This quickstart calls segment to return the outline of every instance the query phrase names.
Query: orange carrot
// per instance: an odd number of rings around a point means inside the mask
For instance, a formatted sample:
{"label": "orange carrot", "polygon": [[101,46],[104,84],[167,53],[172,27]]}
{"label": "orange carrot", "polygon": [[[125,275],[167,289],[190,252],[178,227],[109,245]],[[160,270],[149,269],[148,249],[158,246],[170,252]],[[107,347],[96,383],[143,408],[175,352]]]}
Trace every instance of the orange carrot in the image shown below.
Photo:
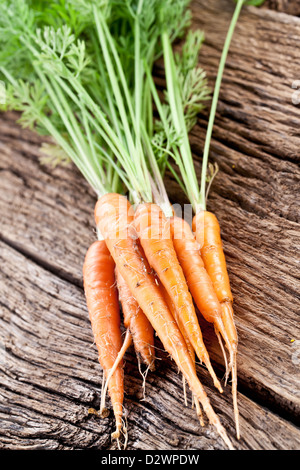
{"label": "orange carrot", "polygon": [[238,342],[238,338],[233,315],[233,300],[223,247],[220,232],[219,222],[214,214],[208,211],[201,211],[193,217],[193,230],[200,247],[201,255],[203,259],[205,267],[212,281],[217,296],[222,308],[222,318],[231,346],[231,360],[232,384],[232,389],[234,404],[234,410],[238,439],[240,435],[239,430],[239,424],[237,400],[237,372],[236,359]]}
{"label": "orange carrot", "polygon": [[155,358],[154,353],[154,332],[151,324],[146,316],[141,309],[135,298],[133,296],[127,284],[117,268],[116,271],[116,278],[118,291],[124,319],[124,326],[130,330],[136,353],[148,367],[152,372],[154,369],[154,362]]}
{"label": "orange carrot", "polygon": [[194,362],[195,362],[195,352],[193,347],[190,341],[185,328],[181,319],[178,315],[178,312],[175,307],[174,303],[172,299],[165,288],[160,282],[159,286],[163,296],[173,317],[178,325],[179,328],[186,343],[188,351],[189,351],[190,355]]}
{"label": "orange carrot", "polygon": [[220,383],[211,365],[209,356],[204,343],[193,301],[175,251],[172,240],[169,220],[157,204],[145,203],[138,206],[135,213],[135,226],[142,246],[150,265],[155,271],[158,277],[173,301],[179,319],[199,359],[204,362],[210,373],[217,388],[222,391]]}
{"label": "orange carrot", "polygon": [[143,261],[136,249],[136,235],[133,229],[134,216],[132,207],[126,197],[112,193],[103,196],[98,200],[95,209],[95,218],[97,226],[104,239],[117,267],[143,311],[148,318],[166,350],[173,359],[187,381],[193,393],[199,400],[210,422],[216,429],[231,450],[233,448],[225,430],[211,405],[208,397],[195,372],[195,367],[187,348],[186,344],[177,324],[168,308],[159,288],[150,272],[145,271]]}
{"label": "orange carrot", "polygon": [[[89,248],[86,254],[83,269],[84,289],[93,333],[99,356],[99,361],[103,369],[105,375],[108,376],[117,358],[119,352],[122,346],[119,305],[117,293],[115,286],[115,279],[114,274],[115,264],[108,250],[104,241],[96,240]],[[122,364],[122,360],[109,380],[108,388],[113,408],[116,424],[116,430],[111,437],[119,439],[122,428],[123,403],[124,393],[124,377]],[[102,415],[104,410],[100,409]]]}
{"label": "orange carrot", "polygon": [[174,216],[170,219],[173,242],[176,253],[186,279],[189,289],[196,304],[200,312],[206,320],[214,325],[223,353],[227,370],[227,359],[220,337],[222,336],[229,350],[231,350],[231,344],[228,338],[226,330],[223,322],[222,313],[222,308],[215,291],[212,281],[205,268],[199,249],[199,245],[195,238],[191,228],[187,221],[182,218]]}

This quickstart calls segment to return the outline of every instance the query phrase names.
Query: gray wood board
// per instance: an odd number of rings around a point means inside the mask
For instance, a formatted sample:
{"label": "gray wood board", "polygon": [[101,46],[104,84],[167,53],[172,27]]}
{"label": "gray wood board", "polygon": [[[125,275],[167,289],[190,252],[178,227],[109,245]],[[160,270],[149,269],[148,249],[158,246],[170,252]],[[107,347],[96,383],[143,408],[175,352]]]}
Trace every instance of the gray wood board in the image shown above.
{"label": "gray wood board", "polygon": [[[297,77],[300,20],[293,16],[264,9],[247,8],[243,11],[233,39],[225,72],[214,130],[210,157],[220,168],[209,195],[209,207],[219,217],[235,302],[235,312],[240,344],[238,362],[242,439],[235,442],[230,387],[221,396],[213,389],[205,370],[199,366],[198,371],[214,406],[238,449],[299,449],[299,328],[298,324],[299,300],[299,137],[300,109],[292,100],[294,90],[291,85]],[[0,120],[0,147],[1,297],[1,399],[0,448],[41,448],[45,449],[114,448],[109,438],[113,427],[113,417],[102,420],[87,411],[99,404],[102,376],[90,328],[82,286],[82,265],[86,250],[95,237],[93,214],[95,196],[74,167],[52,169],[39,162],[41,138],[17,125],[15,113],[5,113]],[[126,385],[125,407],[128,412],[129,449],[216,449],[225,447],[211,427],[200,428],[193,409],[184,405],[181,377],[170,360],[161,350],[157,339],[158,364],[156,372],[147,375],[144,401],[142,391],[142,381],[132,349],[126,355]],[[193,3],[194,26],[205,29],[206,40],[199,59],[213,85],[222,46],[232,11],[230,2],[217,0],[207,3],[198,0]],[[196,164],[199,172],[207,118],[206,110],[191,133],[191,142]],[[208,349],[221,378],[224,371],[219,347],[211,329],[201,322]],[[186,202],[173,180],[167,175],[166,184],[173,202]],[[163,71],[158,63],[156,82],[163,84]]]}

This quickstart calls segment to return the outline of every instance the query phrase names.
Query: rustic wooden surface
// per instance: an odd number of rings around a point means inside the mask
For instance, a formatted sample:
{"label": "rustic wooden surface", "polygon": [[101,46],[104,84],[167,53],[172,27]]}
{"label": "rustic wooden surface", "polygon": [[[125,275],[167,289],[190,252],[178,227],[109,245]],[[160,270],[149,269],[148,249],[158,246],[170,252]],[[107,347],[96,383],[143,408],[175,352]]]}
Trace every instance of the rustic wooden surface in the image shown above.
{"label": "rustic wooden surface", "polygon": [[[247,8],[243,11],[232,42],[221,92],[210,157],[221,167],[210,192],[209,208],[215,211],[220,221],[235,301],[236,321],[240,340],[238,361],[241,440],[235,440],[230,388],[226,387],[222,396],[214,390],[205,369],[199,366],[198,371],[213,405],[237,448],[243,450],[300,449],[299,411],[300,405],[299,262],[300,258],[299,191],[300,106],[294,82],[299,78],[300,18],[277,10],[289,11],[295,1],[267,5],[260,9]],[[95,196],[74,167],[51,169],[39,163],[41,138],[18,126],[16,113],[5,113],[0,119],[0,219],[1,223],[0,334],[0,449],[115,449],[109,437],[113,429],[112,415],[103,420],[88,412],[99,405],[102,376],[88,318],[82,286],[82,264],[87,247],[94,239],[93,209]],[[126,354],[125,404],[129,434],[128,450],[225,449],[224,444],[209,425],[201,429],[191,407],[184,405],[181,378],[174,365],[162,350],[157,339],[157,371],[147,375],[145,397],[142,390],[143,381],[132,349]],[[213,86],[221,49],[234,4],[228,0],[194,0],[193,4],[194,26],[204,28],[206,40],[199,58]],[[191,139],[195,160],[199,170],[207,117],[204,111],[192,133]],[[202,323],[206,343],[221,379],[225,371],[219,349],[211,329]],[[184,202],[174,182],[168,177],[166,183],[173,202]],[[157,65],[157,83],[163,82],[163,70]]]}
{"label": "rustic wooden surface", "polygon": [[268,0],[262,5],[266,8],[270,8],[275,10],[293,15],[299,16],[300,14],[300,5],[298,0]]}

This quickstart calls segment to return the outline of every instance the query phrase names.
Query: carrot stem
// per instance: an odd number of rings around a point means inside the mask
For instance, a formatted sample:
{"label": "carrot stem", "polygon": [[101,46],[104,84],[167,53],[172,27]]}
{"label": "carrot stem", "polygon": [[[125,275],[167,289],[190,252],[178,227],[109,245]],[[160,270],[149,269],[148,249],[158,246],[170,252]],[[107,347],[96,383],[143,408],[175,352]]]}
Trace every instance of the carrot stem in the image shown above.
{"label": "carrot stem", "polygon": [[200,210],[206,210],[206,182],[208,159],[211,140],[212,133],[215,117],[219,96],[222,79],[227,57],[232,38],[238,18],[245,0],[238,0],[231,21],[226,37],[223,48],[219,64],[214,90],[208,124],[207,128],[205,141],[202,161],[202,165],[200,189],[200,199],[199,206],[196,210],[196,214]]}

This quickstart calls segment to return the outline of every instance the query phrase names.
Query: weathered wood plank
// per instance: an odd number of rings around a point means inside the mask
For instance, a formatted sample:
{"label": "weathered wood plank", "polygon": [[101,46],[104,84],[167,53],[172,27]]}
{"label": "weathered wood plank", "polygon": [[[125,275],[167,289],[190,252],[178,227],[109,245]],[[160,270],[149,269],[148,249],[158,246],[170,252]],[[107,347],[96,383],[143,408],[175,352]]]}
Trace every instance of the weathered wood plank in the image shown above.
{"label": "weathered wood plank", "polygon": [[[266,399],[270,406],[279,404],[291,417],[299,415],[300,374],[298,361],[292,361],[300,342],[290,343],[291,338],[299,338],[299,328],[297,320],[299,314],[300,202],[295,192],[299,186],[300,175],[299,164],[299,140],[300,109],[292,101],[293,93],[292,84],[297,75],[298,63],[298,35],[300,19],[262,9],[248,8],[243,11],[232,42],[223,81],[215,124],[210,156],[212,161],[218,162],[220,170],[213,183],[207,206],[216,213],[220,221],[235,300],[235,308],[240,340],[240,383],[259,392],[262,399]],[[207,71],[212,87],[217,70],[217,64],[232,12],[232,3],[221,0],[207,3],[200,0],[193,3],[194,24],[204,29],[206,38],[199,60]],[[203,113],[192,133],[191,138],[196,164],[200,168],[207,118],[207,113]],[[175,201],[178,189],[170,179],[169,190]]]}
{"label": "weathered wood plank", "polygon": [[22,129],[16,124],[17,114],[9,113],[1,120],[1,168],[2,172],[1,187],[2,212],[1,216],[1,235],[36,259],[49,268],[53,267],[60,275],[71,280],[77,284],[82,282],[82,264],[86,249],[95,238],[95,229],[93,217],[93,210],[95,202],[95,197],[85,181],[72,165],[68,167],[52,169],[39,163],[39,159],[42,155],[40,151],[41,139],[33,133]]}
{"label": "weathered wood plank", "polygon": [[300,16],[300,8],[299,1],[297,0],[267,0],[263,5],[264,8],[268,8],[273,9],[277,11],[283,12],[291,15]]}
{"label": "weathered wood plank", "polygon": [[[99,406],[102,372],[98,363],[82,289],[67,281],[63,280],[29,260],[17,251],[0,242],[0,259],[2,270],[0,281],[1,309],[0,356],[0,449],[111,449],[115,447],[110,441],[110,434],[113,428],[113,416],[103,420],[89,413],[89,408]],[[181,379],[174,366],[163,352],[158,348],[157,371],[147,376],[144,400],[142,388],[143,383],[132,348],[126,354],[125,406],[129,433],[128,449],[156,450],[197,449],[223,449],[224,445],[210,425],[201,428],[192,409],[184,405]],[[274,449],[297,448],[300,444],[300,430],[286,421],[257,405],[243,395],[239,394],[243,440],[235,445],[242,449]],[[199,375],[203,380],[216,410],[230,433],[235,434],[231,413],[231,391],[226,389],[223,395],[210,391],[206,371],[199,367]],[[157,340],[157,348],[161,346]],[[276,441],[273,436],[276,431]]]}
{"label": "weathered wood plank", "polygon": [[[298,35],[300,19],[275,12],[250,8],[244,10],[233,40],[222,87],[210,157],[219,164],[220,170],[213,184],[209,199],[209,208],[215,211],[220,221],[235,301],[236,318],[240,341],[238,365],[240,390],[294,422],[299,423],[299,326],[297,320],[299,309],[299,200],[295,195],[299,182],[299,107],[292,103],[292,82],[298,78]],[[88,186],[72,167],[52,170],[38,163],[40,139],[28,131],[21,130],[15,123],[16,114],[11,113],[1,117],[0,130],[1,173],[0,202],[1,236],[6,243],[25,255],[33,269],[52,271],[59,286],[62,281],[57,276],[71,282],[76,293],[71,299],[64,289],[59,292],[63,310],[74,315],[72,307],[85,307],[83,296],[77,303],[77,286],[82,285],[81,272],[85,251],[94,237],[93,210],[95,198]],[[23,407],[28,410],[34,402],[37,421],[42,408],[38,397],[48,391],[44,413],[54,416],[58,401],[50,402],[57,382],[48,390],[46,384],[51,370],[46,369],[47,353],[39,348],[33,364],[29,372],[36,374],[31,385],[30,374],[22,371],[22,366],[28,365],[14,352],[16,376],[4,390],[14,394],[5,398],[15,404],[15,410],[4,408],[4,414],[15,416],[10,423],[13,438],[0,440],[4,446],[73,446],[72,442],[64,437],[75,433],[65,415],[59,415],[63,422],[54,423],[58,433],[33,442],[34,427],[14,433],[14,422],[26,422],[19,415]],[[163,374],[155,376],[155,388],[149,390],[149,400],[159,394],[164,404],[146,405],[129,392],[133,447],[187,446],[193,430],[172,419],[174,409],[181,413],[181,385],[179,380],[173,390],[176,373],[171,367],[167,383]],[[209,2],[194,1],[194,25],[205,28],[206,40],[200,58],[212,84],[216,73],[219,56],[230,18],[233,3],[220,0]],[[298,445],[297,429],[278,419],[289,438],[283,438],[274,420],[268,437],[261,430],[274,416],[241,395],[243,434],[251,434],[240,444],[246,448],[290,448]],[[63,381],[70,372],[72,385],[82,378],[90,391],[100,389],[99,370],[91,359],[79,369],[73,361],[71,370],[67,372],[66,355],[61,354],[58,366]],[[16,302],[8,287],[3,287],[7,299],[15,302],[9,313],[4,309],[4,324],[23,320],[20,307],[28,301],[28,288],[33,278],[27,275]],[[208,112],[201,115],[191,137],[196,164],[199,171]],[[79,447],[90,446],[108,447],[111,422],[99,425],[104,435],[78,437]],[[222,361],[215,337],[203,324],[205,337],[212,356],[222,374]],[[69,386],[63,388],[64,410],[74,411],[74,401],[81,400],[79,392],[69,398]],[[230,393],[226,405],[212,394],[213,402],[231,418],[225,423],[232,428]],[[171,178],[166,182],[173,201],[184,202]],[[33,392],[29,403],[19,400],[19,385],[25,386]],[[130,387],[136,390],[139,377],[133,364],[129,374]],[[171,436],[180,427],[179,444],[161,439],[164,434]],[[52,294],[41,308],[44,316],[53,300]],[[92,367],[98,369],[92,380],[84,374]],[[191,439],[191,446],[206,446],[205,441]],[[86,339],[91,340],[87,321],[85,317]],[[55,327],[53,314],[49,320],[50,329]],[[49,436],[47,420],[42,435]],[[82,402],[88,406],[98,398],[92,394],[93,400]],[[86,313],[73,310],[82,320]],[[162,70],[158,67],[158,82],[162,80]],[[34,311],[35,300],[32,293],[31,306]],[[140,423],[137,431],[134,425],[135,419]],[[164,395],[175,396],[178,401],[170,399]],[[211,447],[217,447],[220,443],[215,440]],[[96,417],[87,417],[88,424]],[[23,325],[26,335],[29,326]],[[18,262],[10,267],[16,270]],[[156,417],[151,421],[150,412]]]}

